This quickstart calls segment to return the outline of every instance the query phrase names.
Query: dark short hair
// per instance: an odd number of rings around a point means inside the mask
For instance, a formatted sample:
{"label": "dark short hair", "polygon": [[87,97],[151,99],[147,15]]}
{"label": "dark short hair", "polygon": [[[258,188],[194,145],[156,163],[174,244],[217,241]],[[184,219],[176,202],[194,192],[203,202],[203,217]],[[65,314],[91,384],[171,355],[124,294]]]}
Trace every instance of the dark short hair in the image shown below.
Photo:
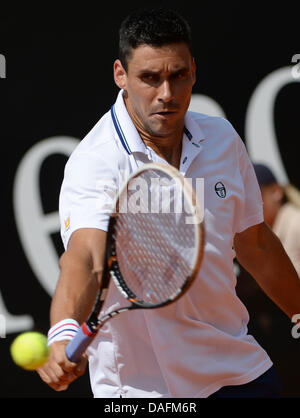
{"label": "dark short hair", "polygon": [[119,32],[119,58],[126,72],[128,68],[128,63],[132,50],[143,44],[158,47],[169,44],[183,42],[187,44],[192,54],[192,40],[190,27],[186,20],[176,12],[172,10],[159,7],[159,8],[142,9],[134,12],[125,18],[120,27]]}

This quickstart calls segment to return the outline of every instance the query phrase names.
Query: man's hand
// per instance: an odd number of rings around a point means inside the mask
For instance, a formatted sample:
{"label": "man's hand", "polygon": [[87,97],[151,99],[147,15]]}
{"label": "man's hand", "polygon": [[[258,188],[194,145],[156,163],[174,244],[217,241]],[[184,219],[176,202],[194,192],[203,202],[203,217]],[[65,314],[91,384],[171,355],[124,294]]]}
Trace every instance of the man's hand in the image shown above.
{"label": "man's hand", "polygon": [[48,361],[40,368],[37,371],[43,381],[49,385],[53,389],[57,391],[62,391],[68,388],[69,384],[84,374],[87,364],[87,358],[84,356],[82,356],[81,360],[77,363],[70,362],[66,356],[65,352],[65,348],[69,341],[58,341],[51,344],[50,349],[50,353]]}

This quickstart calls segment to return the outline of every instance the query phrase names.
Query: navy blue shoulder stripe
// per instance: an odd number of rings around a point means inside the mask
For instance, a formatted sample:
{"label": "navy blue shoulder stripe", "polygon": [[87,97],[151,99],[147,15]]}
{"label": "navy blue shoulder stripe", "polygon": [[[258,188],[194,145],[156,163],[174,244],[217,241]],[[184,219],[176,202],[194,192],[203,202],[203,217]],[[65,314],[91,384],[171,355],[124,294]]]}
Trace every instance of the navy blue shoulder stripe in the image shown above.
{"label": "navy blue shoulder stripe", "polygon": [[192,140],[193,136],[189,130],[184,126],[184,132],[190,141]]}
{"label": "navy blue shoulder stripe", "polygon": [[128,144],[119,122],[113,105],[111,108],[111,115],[113,123],[120,140],[123,147],[129,155],[132,153]]}

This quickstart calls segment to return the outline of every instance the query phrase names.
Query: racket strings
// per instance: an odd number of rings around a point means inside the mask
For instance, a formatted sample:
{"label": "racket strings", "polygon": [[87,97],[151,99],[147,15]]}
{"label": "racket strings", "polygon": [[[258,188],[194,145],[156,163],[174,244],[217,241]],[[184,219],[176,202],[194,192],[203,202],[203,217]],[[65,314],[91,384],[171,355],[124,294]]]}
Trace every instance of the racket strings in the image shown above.
{"label": "racket strings", "polygon": [[[116,248],[118,263],[128,286],[138,299],[146,302],[156,304],[175,297],[191,273],[193,269],[197,247],[195,225],[186,223],[186,213],[171,211],[171,207],[176,208],[174,201],[178,198],[171,194],[175,191],[181,194],[180,198],[186,194],[176,183],[174,187],[174,179],[165,177],[163,182],[153,182],[152,179],[162,175],[153,171],[146,171],[143,175],[143,180],[147,182],[147,187],[141,188],[141,183],[139,179],[139,189],[138,198],[135,198],[134,191],[127,190],[126,198],[127,210],[123,213],[119,213],[115,226],[116,238]],[[150,209],[155,208],[155,212],[159,209],[158,213],[152,213]],[[166,197],[171,200],[166,203]],[[163,183],[163,192],[160,190]],[[167,213],[162,213],[164,209]]]}
{"label": "racket strings", "polygon": [[[134,219],[126,224],[123,219],[118,222],[117,247],[117,256],[121,271],[126,279],[127,285],[138,298],[148,302],[157,303],[176,295],[178,289],[180,289],[191,272],[191,265],[190,260],[194,258],[194,247],[190,247],[192,237],[191,235],[187,241],[186,230],[184,235],[178,226],[171,234],[171,229],[166,221],[163,221],[161,216],[148,214],[135,214]],[[128,214],[125,219],[128,221]]]}

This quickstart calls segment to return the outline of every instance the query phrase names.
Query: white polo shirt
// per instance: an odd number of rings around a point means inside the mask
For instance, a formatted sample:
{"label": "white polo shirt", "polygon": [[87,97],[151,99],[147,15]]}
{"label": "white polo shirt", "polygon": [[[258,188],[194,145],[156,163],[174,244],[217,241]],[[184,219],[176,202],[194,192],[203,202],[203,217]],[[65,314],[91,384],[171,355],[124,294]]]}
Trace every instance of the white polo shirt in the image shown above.
{"label": "white polo shirt", "polygon": [[[204,178],[204,192],[206,239],[205,252],[202,266],[195,282],[187,294],[171,305],[157,310],[125,312],[106,323],[88,349],[91,385],[95,397],[207,397],[223,386],[244,384],[258,377],[273,365],[271,360],[254,338],[247,334],[248,312],[235,293],[236,280],[233,267],[234,252],[232,248],[234,234],[263,221],[262,201],[255,174],[241,139],[227,120],[202,114],[186,112],[180,170],[187,178]],[[126,177],[141,165],[150,162],[165,162],[152,149],[145,146],[128,114],[120,91],[116,102],[110,112],[106,113],[77,147],[67,163],[60,198],[60,213],[62,228],[62,238],[66,249],[71,234],[78,228],[92,227],[107,230],[109,206],[120,181],[120,173]],[[105,312],[127,304],[112,282],[104,308]]]}

